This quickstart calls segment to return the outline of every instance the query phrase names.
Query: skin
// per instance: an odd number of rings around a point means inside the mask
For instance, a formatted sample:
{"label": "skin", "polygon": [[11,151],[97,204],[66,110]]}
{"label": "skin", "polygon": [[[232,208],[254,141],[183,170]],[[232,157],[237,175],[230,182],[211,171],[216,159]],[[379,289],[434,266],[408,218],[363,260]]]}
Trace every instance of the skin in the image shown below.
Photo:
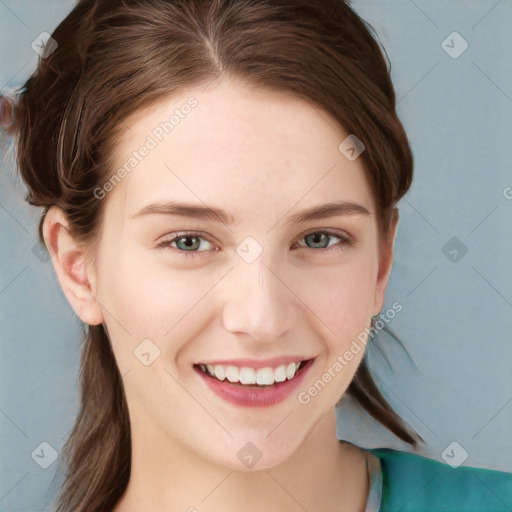
{"label": "skin", "polygon": [[[199,103],[105,198],[105,217],[92,255],[72,238],[65,215],[55,206],[46,215],[44,234],[61,287],[81,320],[91,325],[105,323],[124,383],[130,416],[132,439],[132,471],[128,488],[116,508],[117,512],[177,510],[239,510],[241,502],[245,511],[320,510],[364,510],[368,489],[363,450],[337,440],[335,405],[348,387],[365,351],[361,350],[307,405],[299,403],[296,396],[322,376],[382,309],[391,266],[396,223],[385,244],[379,242],[375,207],[361,158],[349,162],[337,147],[349,135],[326,113],[303,100],[288,95],[254,89],[233,80],[190,89],[130,117],[115,152],[119,168],[157,126],[193,95]],[[265,359],[285,355],[316,359],[299,389],[277,405],[249,408],[229,404],[211,392],[192,368],[194,362],[240,358]],[[174,200],[218,207],[239,217],[236,225],[164,214],[133,215],[149,203]],[[332,201],[348,201],[364,206],[369,213],[337,216],[300,223],[286,223],[298,211]],[[171,236],[198,230],[203,237],[195,254],[185,258]],[[260,256],[250,265],[237,254],[236,247],[249,235],[264,248]],[[132,352],[146,338],[159,348],[161,354],[147,367]],[[353,241],[353,246],[342,246],[338,237],[327,239],[322,253],[306,235],[328,229]],[[244,467],[236,453],[249,441],[263,454],[252,468]],[[167,239],[167,247],[156,246]]]}

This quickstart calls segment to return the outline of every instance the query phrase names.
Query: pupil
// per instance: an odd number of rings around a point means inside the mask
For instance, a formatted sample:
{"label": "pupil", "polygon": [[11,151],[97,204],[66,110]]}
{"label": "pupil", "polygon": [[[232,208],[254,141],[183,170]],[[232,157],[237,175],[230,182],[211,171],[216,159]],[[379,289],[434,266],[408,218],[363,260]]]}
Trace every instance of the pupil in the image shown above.
{"label": "pupil", "polygon": [[311,237],[313,241],[313,244],[321,244],[326,241],[327,235],[324,233],[315,233],[308,236]]}
{"label": "pupil", "polygon": [[196,237],[182,237],[180,240],[182,244],[183,245],[187,248],[193,248],[196,244],[193,242],[198,240],[197,239]]}

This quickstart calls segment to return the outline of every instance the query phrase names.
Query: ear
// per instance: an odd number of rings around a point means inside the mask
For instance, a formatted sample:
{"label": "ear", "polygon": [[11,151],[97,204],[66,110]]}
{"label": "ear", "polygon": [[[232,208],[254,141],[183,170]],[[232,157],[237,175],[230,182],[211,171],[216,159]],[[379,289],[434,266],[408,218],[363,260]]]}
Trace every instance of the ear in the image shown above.
{"label": "ear", "polygon": [[373,316],[378,315],[383,309],[385,298],[385,293],[391,272],[393,261],[393,248],[396,235],[398,220],[398,210],[391,221],[388,233],[385,240],[381,244],[379,252],[379,267],[374,298]]}
{"label": "ear", "polygon": [[45,215],[43,226],[43,237],[51,258],[58,279],[63,292],[79,318],[88,325],[97,325],[103,323],[103,314],[100,306],[95,297],[96,290],[95,283],[95,276],[93,266],[88,264],[85,248],[74,239],[69,229],[69,223],[63,210],[56,206],[52,206]]}

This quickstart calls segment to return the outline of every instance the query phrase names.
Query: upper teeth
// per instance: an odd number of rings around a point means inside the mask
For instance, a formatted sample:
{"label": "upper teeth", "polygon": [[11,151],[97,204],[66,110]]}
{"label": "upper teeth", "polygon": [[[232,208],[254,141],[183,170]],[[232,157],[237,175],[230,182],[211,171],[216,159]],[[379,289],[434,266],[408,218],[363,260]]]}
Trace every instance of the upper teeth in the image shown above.
{"label": "upper teeth", "polygon": [[221,381],[227,380],[232,383],[239,382],[244,385],[271,385],[275,382],[281,382],[292,379],[295,375],[300,365],[300,361],[286,365],[282,365],[276,368],[267,367],[258,369],[247,367],[243,367],[239,368],[235,366],[215,365],[210,364],[200,365],[203,369],[206,369],[207,373]]}

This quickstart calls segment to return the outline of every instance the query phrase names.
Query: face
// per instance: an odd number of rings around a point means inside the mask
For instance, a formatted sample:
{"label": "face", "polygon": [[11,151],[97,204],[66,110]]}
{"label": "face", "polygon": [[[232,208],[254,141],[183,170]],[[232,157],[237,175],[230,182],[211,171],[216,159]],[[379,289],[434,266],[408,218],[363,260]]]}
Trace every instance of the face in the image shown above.
{"label": "face", "polygon": [[242,457],[256,448],[262,455],[257,469],[277,465],[295,453],[323,416],[332,410],[347,388],[364,353],[364,347],[346,358],[358,335],[369,326],[372,315],[380,311],[390,264],[379,246],[375,208],[361,158],[350,161],[337,148],[348,135],[329,115],[298,98],[248,88],[233,81],[191,90],[160,103],[130,119],[116,149],[115,156],[119,177],[97,193],[106,208],[92,272],[93,287],[124,383],[134,435],[144,435],[187,450],[231,468],[247,469]]}

